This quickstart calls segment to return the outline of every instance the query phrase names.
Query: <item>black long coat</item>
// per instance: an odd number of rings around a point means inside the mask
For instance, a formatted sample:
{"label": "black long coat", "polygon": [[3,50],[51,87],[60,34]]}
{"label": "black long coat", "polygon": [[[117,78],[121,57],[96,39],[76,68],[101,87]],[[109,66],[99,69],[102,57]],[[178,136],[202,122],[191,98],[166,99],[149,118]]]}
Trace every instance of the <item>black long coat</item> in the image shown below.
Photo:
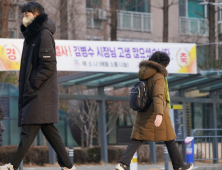
{"label": "black long coat", "polygon": [[[4,116],[4,111],[2,106],[0,103],[0,121],[3,120]],[[1,147],[3,143],[2,138],[2,131],[0,127],[0,145]]]}
{"label": "black long coat", "polygon": [[50,20],[45,12],[44,14],[38,15],[34,20],[27,28],[23,25],[21,25],[21,31],[25,38],[22,55],[21,62],[19,81],[19,114],[18,125],[21,126],[25,124],[39,124],[58,123],[58,87],[57,72],[56,61],[55,44],[53,36],[52,36],[55,32],[56,28],[54,23],[51,19]]}

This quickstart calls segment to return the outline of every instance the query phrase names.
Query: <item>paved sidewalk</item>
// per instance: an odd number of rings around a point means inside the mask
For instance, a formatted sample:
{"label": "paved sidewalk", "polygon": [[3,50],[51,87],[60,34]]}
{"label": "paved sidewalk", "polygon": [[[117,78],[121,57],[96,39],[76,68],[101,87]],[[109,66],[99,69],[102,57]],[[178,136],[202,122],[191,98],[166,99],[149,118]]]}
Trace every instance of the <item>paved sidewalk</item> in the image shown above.
{"label": "paved sidewalk", "polygon": [[[93,166],[76,166],[77,170],[115,170],[115,165],[95,165],[97,166],[91,165]],[[222,165],[220,164],[214,165],[216,164],[202,164],[198,165],[198,164],[192,169],[195,170],[222,170]],[[165,170],[165,169],[164,165],[138,165],[138,170]],[[22,170],[59,170],[62,168],[56,167],[27,167]],[[169,170],[173,170],[171,165],[169,168]]]}

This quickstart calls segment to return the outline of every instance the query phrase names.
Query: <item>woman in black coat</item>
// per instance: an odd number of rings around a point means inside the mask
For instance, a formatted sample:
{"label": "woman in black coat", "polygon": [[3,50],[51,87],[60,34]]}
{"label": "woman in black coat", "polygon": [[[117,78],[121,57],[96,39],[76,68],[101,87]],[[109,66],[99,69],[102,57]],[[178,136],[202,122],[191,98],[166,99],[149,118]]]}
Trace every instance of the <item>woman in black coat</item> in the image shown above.
{"label": "woman in black coat", "polygon": [[[3,120],[4,117],[4,111],[2,105],[0,104],[0,123],[3,123],[1,122]],[[2,129],[0,128],[0,146],[2,146],[3,143],[3,140],[2,140]],[[1,126],[0,127],[1,127]]]}
{"label": "woman in black coat", "polygon": [[56,61],[55,42],[53,36],[56,30],[55,24],[44,11],[44,7],[40,4],[36,2],[29,2],[22,7],[22,13],[24,14],[23,23],[21,26],[21,31],[25,38],[22,55],[19,79],[19,106],[18,125],[22,127],[22,131],[20,136],[21,140],[18,149],[11,159],[9,164],[5,164],[4,166],[0,166],[0,170],[12,170],[17,169],[29,148],[40,130],[41,130],[44,135],[57,154],[59,164],[63,170],[73,170],[77,169],[73,165],[65,148],[64,144],[54,123],[57,123],[59,119],[58,112],[58,89],[57,70]]}

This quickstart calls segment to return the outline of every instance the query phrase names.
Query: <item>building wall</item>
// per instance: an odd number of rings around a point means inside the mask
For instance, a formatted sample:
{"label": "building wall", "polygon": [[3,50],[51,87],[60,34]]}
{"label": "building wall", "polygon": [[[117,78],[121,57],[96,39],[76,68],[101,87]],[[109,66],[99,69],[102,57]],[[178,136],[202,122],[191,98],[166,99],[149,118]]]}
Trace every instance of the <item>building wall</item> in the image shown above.
{"label": "building wall", "polygon": [[[74,1],[72,0],[68,0],[67,12],[68,20],[68,30],[61,30],[60,21],[60,0],[37,0],[45,7],[45,11],[49,14],[49,16],[56,24],[57,30],[54,36],[56,39],[60,39],[60,32],[64,31],[68,31],[68,39],[83,40],[110,40],[110,5],[109,0],[102,0],[101,8],[105,10],[107,15],[107,20],[101,20],[101,29],[97,29],[87,28],[87,19],[86,0],[78,0]],[[117,33],[118,40],[123,41],[137,41],[158,42],[162,42],[163,26],[163,10],[159,8],[163,6],[163,0],[150,0],[149,9],[150,13],[152,17],[151,26],[151,32],[132,31],[122,30],[118,30]],[[177,0],[174,5],[169,7],[169,42],[187,42],[204,43],[208,43],[208,37],[200,35],[192,35],[190,36],[181,34],[180,31],[179,0]],[[15,20],[9,20],[9,29],[15,30],[14,38],[22,38],[20,31],[20,27],[22,16],[20,11],[22,2],[19,4],[14,4],[17,6],[16,9],[17,16]],[[216,19],[218,14],[215,14]]]}

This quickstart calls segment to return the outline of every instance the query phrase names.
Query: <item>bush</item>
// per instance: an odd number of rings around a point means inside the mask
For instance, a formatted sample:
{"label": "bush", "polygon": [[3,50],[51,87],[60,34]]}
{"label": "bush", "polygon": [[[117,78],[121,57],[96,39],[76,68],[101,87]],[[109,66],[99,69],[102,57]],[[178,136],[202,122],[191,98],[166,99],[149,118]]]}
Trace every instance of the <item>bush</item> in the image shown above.
{"label": "bush", "polygon": [[111,163],[118,163],[123,154],[125,150],[125,148],[121,147],[108,147],[108,162]]}
{"label": "bush", "polygon": [[[96,146],[91,148],[85,149],[75,149],[74,152],[74,163],[77,164],[96,163],[100,163],[101,159],[101,154],[100,147]],[[42,166],[46,163],[49,163],[48,147],[44,146],[38,146],[34,147],[30,147],[24,158],[24,164],[32,164]],[[9,162],[11,158],[16,151],[17,150],[17,146],[3,146],[1,147],[0,148],[0,165],[2,165]],[[111,163],[118,163],[125,150],[125,147],[119,147],[109,146],[108,149],[108,162]],[[141,163],[149,163],[150,161],[149,149],[149,145],[142,145],[138,150],[138,162]],[[157,162],[163,162],[164,160],[163,146],[161,145],[156,145],[157,155]]]}
{"label": "bush", "polygon": [[[48,163],[49,161],[48,151],[48,147],[44,146],[37,146],[35,147],[31,147],[25,155],[24,159],[24,164],[29,164],[44,165],[44,163]],[[0,164],[10,163],[9,162],[11,158],[16,151],[18,146],[1,146],[0,153]]]}
{"label": "bush", "polygon": [[89,148],[87,149],[88,157],[88,162],[90,163],[94,162],[92,163],[99,163],[101,159],[101,154],[100,147],[92,147],[94,148]]}
{"label": "bush", "polygon": [[[149,145],[142,145],[138,150],[138,162],[141,163],[149,163],[150,161],[150,149]],[[163,145],[156,145],[156,157],[157,157],[156,161],[159,162],[163,162],[164,160],[164,149]]]}
{"label": "bush", "polygon": [[84,149],[75,149],[74,152],[74,162],[79,164],[83,164],[87,163],[88,157],[87,151]]}

